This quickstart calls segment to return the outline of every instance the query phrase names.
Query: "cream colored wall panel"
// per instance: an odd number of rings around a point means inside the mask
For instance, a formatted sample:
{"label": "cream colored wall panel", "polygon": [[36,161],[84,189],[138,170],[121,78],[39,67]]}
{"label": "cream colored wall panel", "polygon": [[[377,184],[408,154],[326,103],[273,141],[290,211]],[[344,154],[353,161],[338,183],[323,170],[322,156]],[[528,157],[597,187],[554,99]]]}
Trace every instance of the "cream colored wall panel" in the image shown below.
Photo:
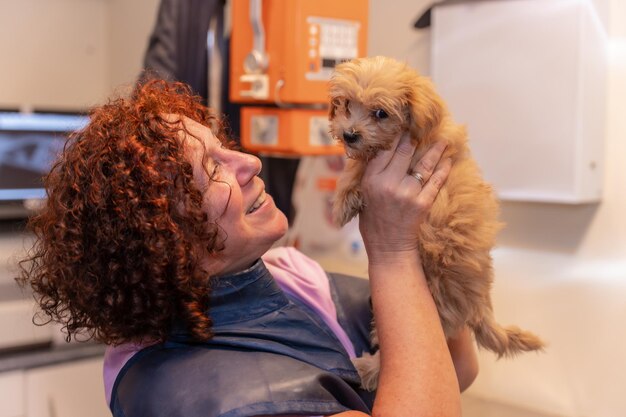
{"label": "cream colored wall panel", "polygon": [[135,81],[143,66],[143,59],[155,21],[160,0],[108,0],[108,8],[110,17],[108,34],[110,49],[110,76],[109,81],[110,87],[114,89],[130,85]]}
{"label": "cream colored wall panel", "polygon": [[491,182],[500,197],[505,200],[574,203],[599,202],[603,194],[606,110],[607,58],[607,39],[605,30],[590,0],[519,0],[512,2],[490,1],[437,7],[433,12],[433,26],[432,75],[440,93],[445,98],[456,121],[467,125],[470,136],[470,145],[487,181]]}
{"label": "cream colored wall panel", "polygon": [[598,417],[619,417],[626,409],[626,398],[622,395],[626,382],[626,369],[622,355],[626,348],[626,336],[622,330],[626,309],[626,259],[584,260],[570,254],[556,254],[543,251],[502,248],[493,252],[496,280],[492,298],[496,318],[502,325],[513,324],[531,330],[546,341],[547,346],[544,353],[525,353],[513,359],[496,359],[492,353],[480,351],[480,375],[468,392],[473,396],[517,405],[552,415],[567,417],[589,416]]}
{"label": "cream colored wall panel", "polygon": [[25,378],[26,394],[26,417],[110,417],[110,412],[105,402],[102,374],[102,358],[80,361],[53,366],[38,368],[28,371]]}
{"label": "cream colored wall panel", "polygon": [[[23,346],[49,343],[53,338],[53,330],[52,326],[35,326],[32,322],[36,309],[36,305],[32,298],[28,297],[23,299],[3,300],[0,303],[0,329],[5,333],[0,341],[0,349],[5,348],[13,348],[19,346]],[[7,286],[0,286],[0,290],[8,290]]]}
{"label": "cream colored wall panel", "polygon": [[1,55],[0,76],[0,107],[27,106],[54,108],[79,108],[94,104],[104,96],[108,87],[107,1],[97,0],[0,0],[0,51]]}
{"label": "cream colored wall panel", "polygon": [[12,372],[0,373],[0,397],[3,399],[0,402],[0,417],[25,417],[24,380],[24,373],[21,371],[14,371]]}

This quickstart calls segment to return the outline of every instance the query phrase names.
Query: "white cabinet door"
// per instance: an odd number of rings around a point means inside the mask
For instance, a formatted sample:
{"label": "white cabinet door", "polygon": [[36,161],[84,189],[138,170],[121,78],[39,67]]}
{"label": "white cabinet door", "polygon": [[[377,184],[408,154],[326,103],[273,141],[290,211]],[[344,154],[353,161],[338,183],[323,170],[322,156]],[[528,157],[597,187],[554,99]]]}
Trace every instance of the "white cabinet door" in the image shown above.
{"label": "white cabinet door", "polygon": [[97,358],[33,369],[26,372],[25,378],[26,396],[26,417],[108,417],[112,416],[105,402],[102,374],[102,357]]}
{"label": "white cabinet door", "polygon": [[0,399],[0,417],[24,417],[25,413],[24,384],[24,371],[14,371],[12,372],[0,373]]}

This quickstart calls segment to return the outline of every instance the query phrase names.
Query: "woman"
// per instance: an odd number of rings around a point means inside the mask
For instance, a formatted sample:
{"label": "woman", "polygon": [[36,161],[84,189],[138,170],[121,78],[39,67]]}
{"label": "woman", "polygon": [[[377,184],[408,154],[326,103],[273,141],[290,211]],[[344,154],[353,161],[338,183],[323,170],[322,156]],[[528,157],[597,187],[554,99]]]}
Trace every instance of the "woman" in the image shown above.
{"label": "woman", "polygon": [[73,135],[46,179],[47,207],[29,223],[37,238],[31,257],[23,262],[22,283],[32,285],[45,315],[64,324],[68,340],[82,332],[110,346],[105,357],[105,383],[109,404],[115,416],[243,416],[281,415],[386,416],[460,416],[459,393],[476,377],[476,354],[466,329],[453,340],[446,341],[419,260],[416,238],[420,226],[450,169],[450,160],[439,161],[445,145],[437,144],[423,158],[417,168],[425,181],[424,186],[407,172],[413,149],[407,137],[398,138],[394,147],[372,160],[365,175],[363,191],[367,207],[360,217],[360,226],[369,260],[371,299],[380,335],[381,373],[376,398],[358,388],[359,378],[349,359],[375,348],[367,345],[366,327],[371,319],[367,281],[325,274],[317,264],[293,249],[269,249],[287,230],[287,220],[264,191],[259,158],[232,149],[217,120],[182,85],[153,80],[138,88],[129,99],[118,99],[92,111],[89,126]]}

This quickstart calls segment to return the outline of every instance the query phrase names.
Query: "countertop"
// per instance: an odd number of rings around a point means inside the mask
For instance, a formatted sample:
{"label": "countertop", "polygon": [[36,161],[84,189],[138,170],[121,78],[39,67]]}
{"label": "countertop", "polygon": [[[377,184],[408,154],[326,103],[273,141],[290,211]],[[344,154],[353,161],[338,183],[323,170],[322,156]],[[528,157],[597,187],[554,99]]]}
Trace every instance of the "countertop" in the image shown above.
{"label": "countertop", "polygon": [[23,370],[69,362],[96,357],[103,356],[106,346],[91,342],[79,343],[76,342],[63,345],[54,345],[35,349],[15,351],[8,351],[0,354],[0,373],[5,372],[19,370]]}

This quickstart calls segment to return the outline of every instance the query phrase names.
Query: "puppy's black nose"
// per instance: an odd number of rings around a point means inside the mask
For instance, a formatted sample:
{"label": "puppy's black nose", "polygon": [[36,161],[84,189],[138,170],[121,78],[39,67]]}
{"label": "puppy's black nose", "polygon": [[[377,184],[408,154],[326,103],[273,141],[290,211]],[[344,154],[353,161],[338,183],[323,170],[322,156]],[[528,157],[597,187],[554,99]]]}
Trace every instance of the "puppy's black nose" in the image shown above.
{"label": "puppy's black nose", "polygon": [[358,133],[350,132],[344,132],[343,135],[343,137],[346,142],[351,144],[356,142],[359,138],[359,134]]}

